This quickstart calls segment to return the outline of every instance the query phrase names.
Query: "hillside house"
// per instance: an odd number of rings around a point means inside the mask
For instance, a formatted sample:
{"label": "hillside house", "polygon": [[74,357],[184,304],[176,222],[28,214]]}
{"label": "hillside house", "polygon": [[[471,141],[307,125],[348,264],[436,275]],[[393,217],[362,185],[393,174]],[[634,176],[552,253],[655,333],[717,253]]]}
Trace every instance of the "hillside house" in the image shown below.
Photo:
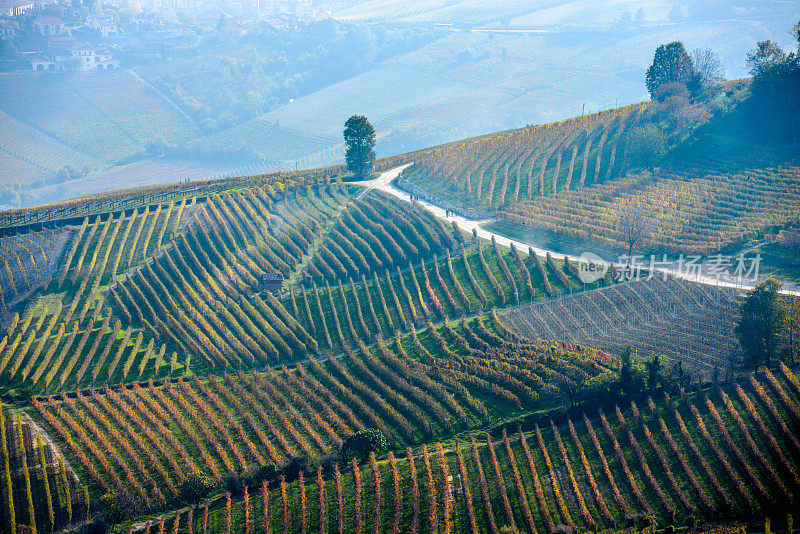
{"label": "hillside house", "polygon": [[17,27],[10,23],[4,21],[0,21],[0,39],[6,40],[14,38],[17,34]]}
{"label": "hillside house", "polygon": [[282,284],[284,280],[282,273],[278,272],[274,272],[270,273],[265,273],[261,275],[261,283],[262,287],[265,291],[269,291],[274,294],[280,294],[282,288]]}
{"label": "hillside house", "polygon": [[53,38],[48,41],[48,52],[44,54],[34,54],[28,58],[33,71],[81,71],[108,70],[118,68],[120,64],[119,60],[113,58],[109,51],[102,48],[97,48],[88,43],[75,41],[72,37],[59,39]]}
{"label": "hillside house", "polygon": [[57,36],[67,34],[67,29],[62,20],[56,17],[39,17],[34,22],[34,27],[39,34],[43,36]]}
{"label": "hillside house", "polygon": [[77,61],[77,65],[74,70],[86,71],[99,70],[109,70],[119,67],[119,61],[114,59],[108,51],[103,49],[97,49],[92,45],[88,43],[80,43],[70,48],[71,59]]}
{"label": "hillside house", "polygon": [[110,17],[102,15],[89,15],[87,18],[87,25],[98,32],[104,37],[117,37],[120,33],[116,22]]}
{"label": "hillside house", "polygon": [[62,71],[62,64],[49,57],[45,54],[40,53],[36,53],[28,56],[27,58],[32,70],[37,72],[50,71]]}

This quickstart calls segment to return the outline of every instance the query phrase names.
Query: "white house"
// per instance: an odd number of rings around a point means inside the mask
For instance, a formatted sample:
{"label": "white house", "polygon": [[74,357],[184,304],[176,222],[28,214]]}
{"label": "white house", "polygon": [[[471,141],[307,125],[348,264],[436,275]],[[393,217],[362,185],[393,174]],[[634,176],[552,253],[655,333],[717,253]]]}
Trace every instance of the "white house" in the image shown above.
{"label": "white house", "polygon": [[46,55],[41,53],[36,53],[28,56],[27,58],[33,71],[63,71],[62,64],[61,63]]}
{"label": "white house", "polygon": [[49,70],[70,71],[81,71],[110,70],[120,67],[120,61],[116,59],[105,49],[99,49],[88,43],[73,41],[64,42],[52,47],[49,55],[34,55],[29,58],[32,70],[43,71]]}
{"label": "white house", "polygon": [[98,15],[90,14],[87,18],[87,25],[95,30],[100,32],[103,37],[117,37],[119,33],[118,27],[115,21],[110,17],[103,15]]}
{"label": "white house", "polygon": [[63,35],[67,30],[62,20],[56,17],[39,17],[34,22],[34,26],[39,33],[44,36],[48,36]]}
{"label": "white house", "polygon": [[119,61],[114,59],[108,51],[102,50],[98,50],[92,45],[88,43],[78,43],[70,47],[71,59],[76,61],[75,70],[85,71],[114,69],[119,67]]}

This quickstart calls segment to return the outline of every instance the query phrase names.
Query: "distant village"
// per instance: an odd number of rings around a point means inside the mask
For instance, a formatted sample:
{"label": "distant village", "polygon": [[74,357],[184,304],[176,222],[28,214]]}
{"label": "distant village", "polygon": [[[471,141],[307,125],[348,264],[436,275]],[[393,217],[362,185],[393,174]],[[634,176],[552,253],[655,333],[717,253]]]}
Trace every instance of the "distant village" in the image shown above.
{"label": "distant village", "polygon": [[212,33],[228,25],[244,29],[257,24],[280,30],[299,29],[312,21],[328,17],[331,13],[352,3],[347,0],[316,1],[312,0],[96,0],[0,0],[0,71],[63,72],[101,71],[123,67],[128,63],[138,63],[188,55],[197,36]]}

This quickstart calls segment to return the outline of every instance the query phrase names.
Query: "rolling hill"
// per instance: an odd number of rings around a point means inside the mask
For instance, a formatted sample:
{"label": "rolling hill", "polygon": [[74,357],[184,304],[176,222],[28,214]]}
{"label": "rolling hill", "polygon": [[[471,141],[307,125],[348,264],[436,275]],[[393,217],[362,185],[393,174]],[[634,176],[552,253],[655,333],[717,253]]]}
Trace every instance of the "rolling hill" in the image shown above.
{"label": "rolling hill", "polygon": [[[270,169],[312,167],[341,162],[341,126],[353,112],[368,115],[378,130],[380,155],[402,153],[489,132],[563,120],[582,111],[593,112],[639,101],[645,96],[641,81],[656,46],[679,38],[689,49],[710,47],[719,53],[731,78],[745,75],[744,54],[760,40],[772,39],[784,46],[788,41],[783,22],[797,16],[791,3],[746,1],[731,11],[703,10],[698,2],[687,4],[684,17],[669,19],[672,2],[649,2],[645,5],[615,1],[613,8],[599,12],[593,4],[582,0],[531,5],[525,2],[414,2],[389,14],[386,2],[362,2],[345,12],[333,15],[343,21],[409,25],[424,30],[434,29],[434,24],[454,22],[456,26],[435,26],[437,38],[414,49],[388,56],[333,84],[281,102],[269,112],[210,135],[201,135],[188,116],[191,110],[177,108],[149,85],[162,77],[177,69],[176,79],[192,75],[191,59],[137,68],[135,76],[127,71],[50,77],[35,73],[2,74],[0,108],[10,119],[0,121],[6,139],[0,139],[7,204],[29,205],[108,189],[121,173],[128,180],[154,181],[153,174],[168,176],[170,165],[201,168],[210,176],[255,164],[270,165]],[[96,171],[79,184],[56,180],[56,171],[68,165],[80,171]],[[154,170],[147,148],[173,146],[166,153],[176,160]],[[447,20],[454,11],[465,14],[463,20]],[[227,154],[227,161],[211,161],[213,154]],[[29,133],[16,135],[16,124],[20,122]],[[637,7],[642,7],[643,19],[635,19]],[[505,19],[512,31],[505,32]]]}
{"label": "rolling hill", "polygon": [[[773,517],[781,529],[800,500],[800,381],[792,354],[758,369],[742,369],[743,351],[734,330],[743,291],[674,280],[630,281],[619,264],[589,283],[574,259],[477,231],[486,221],[455,219],[385,185],[394,177],[430,197],[498,215],[507,229],[547,232],[613,249],[624,246],[616,216],[627,203],[658,224],[638,247],[685,253],[721,252],[796,220],[799,195],[796,145],[762,139],[744,124],[749,82],[733,81],[708,89],[709,120],[684,131],[663,127],[664,153],[644,164],[634,142],[643,128],[667,117],[656,102],[636,103],[537,126],[530,125],[403,153],[376,161],[377,182],[356,182],[344,166],[192,180],[177,167],[170,183],[143,184],[0,213],[0,534],[88,530],[123,533],[266,532],[558,533],[698,530],[708,523],[739,526]],[[238,127],[253,145],[269,146],[256,133],[265,127],[297,154],[333,139],[333,130],[313,132],[316,114],[330,121],[353,106],[353,95],[385,82],[362,99],[378,111],[376,121],[413,125],[442,106],[454,126],[488,120],[490,99],[526,84],[524,66],[513,83],[486,69],[515,37],[454,33],[448,37],[463,44],[489,41],[491,53],[459,56],[434,43],[309,97],[306,113],[284,108]],[[146,143],[158,128],[141,127],[87,82],[61,79],[111,137],[96,160]],[[57,120],[42,112],[5,140],[47,146],[51,161],[77,161],[84,151],[68,148]],[[506,67],[539,57],[542,36],[523,36]],[[470,111],[470,87],[488,100]],[[169,136],[189,135],[190,126],[177,122]],[[601,46],[583,57],[596,62],[606,50]],[[150,172],[168,162],[137,162]],[[425,70],[450,76],[444,85]],[[146,104],[145,90],[129,97]],[[458,3],[431,2],[436,10]]]}

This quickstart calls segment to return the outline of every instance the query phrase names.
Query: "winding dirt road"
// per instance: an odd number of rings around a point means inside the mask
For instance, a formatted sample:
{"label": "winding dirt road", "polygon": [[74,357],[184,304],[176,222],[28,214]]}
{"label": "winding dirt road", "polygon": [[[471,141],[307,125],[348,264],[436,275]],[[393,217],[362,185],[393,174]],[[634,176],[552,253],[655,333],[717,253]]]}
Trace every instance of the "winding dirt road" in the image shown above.
{"label": "winding dirt road", "polygon": [[[488,240],[494,237],[498,244],[509,247],[512,243],[517,248],[527,252],[529,246],[536,254],[543,255],[550,253],[554,259],[567,259],[585,264],[586,260],[581,257],[569,255],[546,249],[515,240],[487,230],[481,226],[497,221],[494,219],[475,220],[459,216],[446,217],[445,209],[423,200],[416,200],[416,204],[421,206],[439,218],[455,221],[459,228],[471,233],[476,229],[478,237]],[[688,273],[679,269],[678,263],[674,262],[665,266],[657,267],[652,270],[657,273],[662,273],[672,277],[713,286],[733,288],[745,291],[752,289],[756,285],[749,281],[740,282],[721,279],[703,274],[694,272]],[[368,189],[376,189],[387,193],[407,202],[411,202],[410,194],[394,186],[392,182],[407,168],[414,163],[413,162],[393,168],[382,173],[375,179],[350,183],[360,185]],[[788,295],[800,296],[800,289],[782,289],[781,294]],[[595,263],[609,265],[603,261],[596,260]]]}

